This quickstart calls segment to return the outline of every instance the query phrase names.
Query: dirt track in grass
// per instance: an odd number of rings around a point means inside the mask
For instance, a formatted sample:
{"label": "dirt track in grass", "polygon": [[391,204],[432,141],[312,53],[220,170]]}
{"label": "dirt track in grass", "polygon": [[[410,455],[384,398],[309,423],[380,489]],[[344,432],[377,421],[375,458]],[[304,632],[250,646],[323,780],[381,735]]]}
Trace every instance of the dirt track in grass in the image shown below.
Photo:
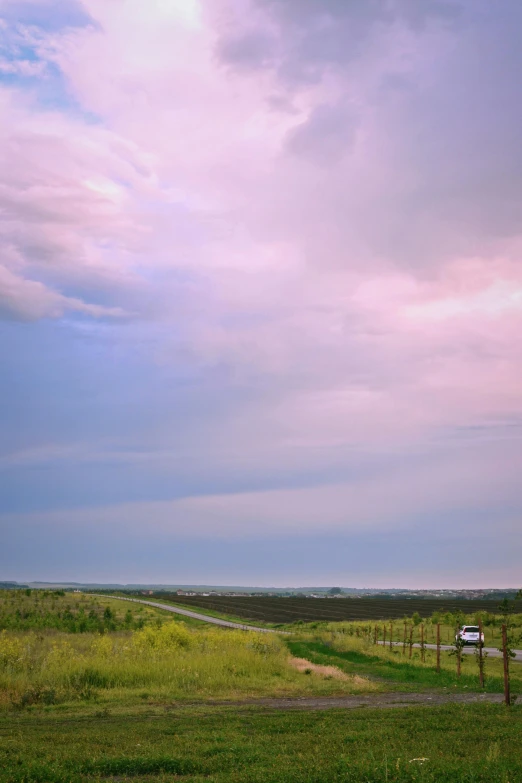
{"label": "dirt track in grass", "polygon": [[[266,698],[237,701],[207,702],[207,706],[222,706],[242,708],[256,707],[277,710],[311,710],[348,709],[364,707],[375,708],[392,708],[414,706],[438,706],[446,704],[499,704],[503,702],[503,694],[451,693],[432,692],[424,693],[395,693],[386,693],[332,697]],[[167,711],[182,710],[184,705],[180,704],[164,705]],[[197,706],[202,706],[200,702]]]}

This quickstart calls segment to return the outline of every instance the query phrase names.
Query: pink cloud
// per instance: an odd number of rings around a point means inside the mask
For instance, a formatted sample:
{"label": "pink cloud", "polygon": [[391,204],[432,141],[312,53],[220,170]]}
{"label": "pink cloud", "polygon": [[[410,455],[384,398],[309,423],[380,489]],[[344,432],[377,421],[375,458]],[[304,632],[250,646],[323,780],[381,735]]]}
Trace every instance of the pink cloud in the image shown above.
{"label": "pink cloud", "polygon": [[[40,57],[58,67],[79,109],[44,109],[16,88],[2,91],[2,182],[3,295],[20,317],[60,317],[68,308],[97,318],[126,312],[157,320],[165,331],[157,349],[158,361],[174,361],[182,352],[195,365],[227,365],[239,382],[268,377],[275,391],[271,401],[237,412],[237,442],[246,430],[261,441],[321,447],[355,443],[377,449],[428,441],[436,432],[459,425],[522,415],[520,358],[516,337],[521,327],[519,247],[516,235],[478,234],[469,190],[460,194],[449,213],[446,201],[454,182],[428,130],[420,150],[408,129],[424,110],[421,93],[437,84],[440,50],[451,52],[456,32],[438,27],[422,33],[399,20],[390,28],[379,26],[365,53],[347,63],[327,63],[316,80],[282,78],[276,67],[234,68],[218,59],[219,42],[231,22],[209,2],[194,3],[85,0],[84,6],[96,24],[43,35],[38,39]],[[239,4],[224,4],[241,29],[260,19],[262,33],[277,24],[257,10],[250,18]],[[188,278],[193,287],[182,303],[169,275]],[[394,88],[383,91],[384,78],[399,71]],[[112,301],[101,305],[100,291]]]}

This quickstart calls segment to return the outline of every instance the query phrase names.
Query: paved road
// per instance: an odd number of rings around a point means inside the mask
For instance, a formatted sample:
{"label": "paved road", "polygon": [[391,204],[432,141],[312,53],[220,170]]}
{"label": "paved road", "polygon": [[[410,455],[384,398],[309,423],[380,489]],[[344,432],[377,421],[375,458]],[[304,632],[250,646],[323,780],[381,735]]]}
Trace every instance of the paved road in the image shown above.
{"label": "paved road", "polygon": [[[264,633],[275,632],[273,629],[257,627],[249,625],[237,623],[209,616],[192,611],[160,603],[138,599],[121,597],[121,596],[95,594],[87,594],[96,597],[102,597],[139,603],[195,619],[220,626],[244,630],[262,632]],[[288,634],[290,632],[276,631],[282,633]]]}
{"label": "paved road", "polygon": [[[488,653],[488,657],[502,657],[502,653],[499,649],[490,647],[484,647],[483,651]],[[462,649],[464,654],[474,654],[475,650],[475,646],[467,646]],[[515,658],[510,659],[522,663],[522,650],[515,650]],[[455,648],[450,645],[441,645],[441,650],[454,650]],[[426,649],[436,650],[436,644],[425,644]],[[393,642],[393,646],[402,646],[404,642]],[[414,643],[412,647],[420,648],[420,643]],[[382,645],[384,644],[389,645],[389,642],[381,641],[377,642]]]}

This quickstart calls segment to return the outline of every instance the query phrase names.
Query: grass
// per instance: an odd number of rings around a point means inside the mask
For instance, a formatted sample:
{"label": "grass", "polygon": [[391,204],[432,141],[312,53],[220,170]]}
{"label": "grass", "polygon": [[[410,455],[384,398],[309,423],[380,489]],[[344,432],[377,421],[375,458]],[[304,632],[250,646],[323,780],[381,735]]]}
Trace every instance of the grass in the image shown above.
{"label": "grass", "polygon": [[[397,649],[390,650],[377,646],[369,646],[361,640],[352,638],[339,645],[336,650],[335,642],[306,639],[287,640],[286,642],[293,655],[305,658],[315,663],[329,665],[336,665],[348,674],[369,677],[381,682],[386,689],[401,691],[420,691],[431,689],[481,691],[478,680],[477,664],[473,656],[464,656],[462,663],[462,674],[457,678],[455,658],[444,651],[441,655],[441,673],[435,671],[435,654],[427,651],[425,665],[421,662],[419,649],[414,652],[411,659]],[[486,692],[503,693],[503,663],[501,659],[488,658],[486,664],[486,679],[485,688]],[[522,693],[522,666],[518,664],[511,664],[511,682],[513,696]]]}
{"label": "grass", "polygon": [[[24,632],[0,631],[0,704],[7,708],[93,700],[106,704],[122,703],[128,705],[148,701],[224,699],[274,695],[329,694],[367,689],[477,688],[476,662],[472,656],[463,656],[461,678],[455,676],[455,660],[446,652],[442,653],[442,674],[435,673],[435,651],[426,651],[426,663],[422,663],[419,649],[413,649],[411,658],[400,646],[390,649],[372,645],[374,626],[358,623],[315,623],[295,626],[294,630],[313,632],[289,638],[289,649],[297,656],[321,664],[335,664],[349,675],[366,678],[366,682],[350,681],[342,685],[319,677],[304,678],[289,666],[287,648],[278,636],[219,629],[194,621],[194,626],[152,607],[82,594],[54,594],[49,591],[18,591],[3,597],[1,616],[8,628],[17,623],[36,625],[36,631]],[[486,689],[496,692],[502,691],[502,661],[488,657],[486,664]],[[83,632],[78,619],[91,614],[97,618],[102,635]],[[512,664],[512,690],[516,695],[521,687],[522,666]],[[53,623],[65,621],[69,633],[59,633]],[[433,625],[424,627],[426,642],[433,634]],[[394,634],[403,635],[401,623],[393,625]],[[419,635],[419,627],[411,624],[415,641]]]}
{"label": "grass", "polygon": [[[455,783],[515,783],[522,778],[522,755],[519,748],[522,708],[483,704],[399,708],[314,711],[262,709],[252,701],[260,697],[320,697],[362,692],[478,689],[474,658],[464,658],[462,678],[456,680],[454,659],[443,653],[443,672],[436,674],[430,652],[424,666],[416,649],[410,657],[374,644],[362,635],[364,624],[316,624],[311,633],[289,637],[188,624],[156,609],[130,605],[143,619],[142,627],[133,631],[124,625],[128,606],[122,601],[70,594],[55,597],[52,611],[41,611],[50,597],[15,596],[7,606],[20,621],[77,611],[94,600],[99,614],[111,607],[111,621],[118,630],[103,629],[104,633],[61,632],[54,627],[0,632],[0,783],[77,783],[89,781],[184,781],[224,783],[292,783],[448,781]],[[350,677],[347,681],[297,671],[290,666],[290,653],[318,664],[336,665]],[[487,659],[487,690],[501,690],[500,660]],[[512,665],[512,692],[521,692],[522,665]],[[35,602],[39,612],[19,617],[15,608],[32,609]]]}
{"label": "grass", "polygon": [[260,696],[323,695],[376,690],[372,683],[358,680],[341,682],[321,676],[305,677],[290,665],[288,649],[277,635],[214,628],[190,629],[182,623],[171,620],[159,627],[149,626],[135,632],[98,635],[50,633],[46,634],[1,632],[0,637],[0,705],[5,709],[38,707],[44,705],[98,702],[103,705],[154,702],[237,699]]}
{"label": "grass", "polygon": [[323,712],[261,710],[247,707],[241,710],[221,707],[186,708],[169,713],[111,715],[93,711],[79,719],[57,714],[37,715],[24,713],[0,719],[0,782],[5,783],[77,783],[89,781],[190,781],[194,783],[303,783],[406,783],[411,781],[465,783],[514,783],[522,779],[522,755],[520,751],[522,709],[490,705],[451,706],[424,708],[334,710]]}
{"label": "grass", "polygon": [[[431,677],[436,666],[436,649],[425,649],[423,662],[420,648],[411,647],[411,656],[409,645],[399,644],[392,647],[372,644],[375,637],[368,626],[360,628],[355,624],[338,623],[328,625],[328,631],[316,634],[316,638],[327,643],[332,650],[339,652],[348,652],[357,651],[383,661],[387,661],[390,665],[403,667],[405,672],[413,666],[420,670],[416,677],[421,677],[420,672],[425,671],[425,677]],[[441,673],[438,678],[453,676],[458,687],[469,687],[478,680],[478,662],[475,654],[463,654],[461,660],[461,678],[456,677],[456,658],[454,650],[441,651]],[[501,658],[490,655],[485,651],[484,656],[487,689],[499,693],[503,688],[503,662]],[[522,665],[514,661],[510,667],[514,693],[519,693],[522,688]],[[512,648],[520,644],[520,628],[513,624],[509,631],[509,638]],[[413,642],[417,644],[421,637],[420,626],[407,626],[408,636],[411,629]],[[424,641],[431,643],[434,632],[433,626],[424,626]],[[495,645],[491,637],[489,628],[486,633],[486,644]],[[388,640],[390,628],[388,624]]]}
{"label": "grass", "polygon": [[40,631],[55,630],[71,633],[98,633],[135,630],[153,624],[158,626],[171,618],[160,610],[138,604],[131,604],[113,599],[61,591],[39,590],[0,590],[0,630],[29,631]]}

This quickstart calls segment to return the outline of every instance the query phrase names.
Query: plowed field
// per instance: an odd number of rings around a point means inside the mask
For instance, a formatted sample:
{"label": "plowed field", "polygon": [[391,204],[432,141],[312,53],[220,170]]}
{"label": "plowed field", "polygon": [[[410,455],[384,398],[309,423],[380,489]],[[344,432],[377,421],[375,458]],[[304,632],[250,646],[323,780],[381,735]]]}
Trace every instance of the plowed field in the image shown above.
{"label": "plowed field", "polygon": [[[292,597],[271,597],[179,596],[175,594],[158,593],[156,597],[189,607],[204,609],[231,615],[254,621],[278,624],[292,623],[301,620],[305,622],[322,621],[341,621],[345,620],[364,621],[403,618],[417,612],[423,617],[430,617],[434,611],[473,613],[477,611],[498,612],[498,602],[490,600],[435,599],[373,598],[339,598],[331,599]],[[522,612],[522,602],[517,603],[517,612]]]}

